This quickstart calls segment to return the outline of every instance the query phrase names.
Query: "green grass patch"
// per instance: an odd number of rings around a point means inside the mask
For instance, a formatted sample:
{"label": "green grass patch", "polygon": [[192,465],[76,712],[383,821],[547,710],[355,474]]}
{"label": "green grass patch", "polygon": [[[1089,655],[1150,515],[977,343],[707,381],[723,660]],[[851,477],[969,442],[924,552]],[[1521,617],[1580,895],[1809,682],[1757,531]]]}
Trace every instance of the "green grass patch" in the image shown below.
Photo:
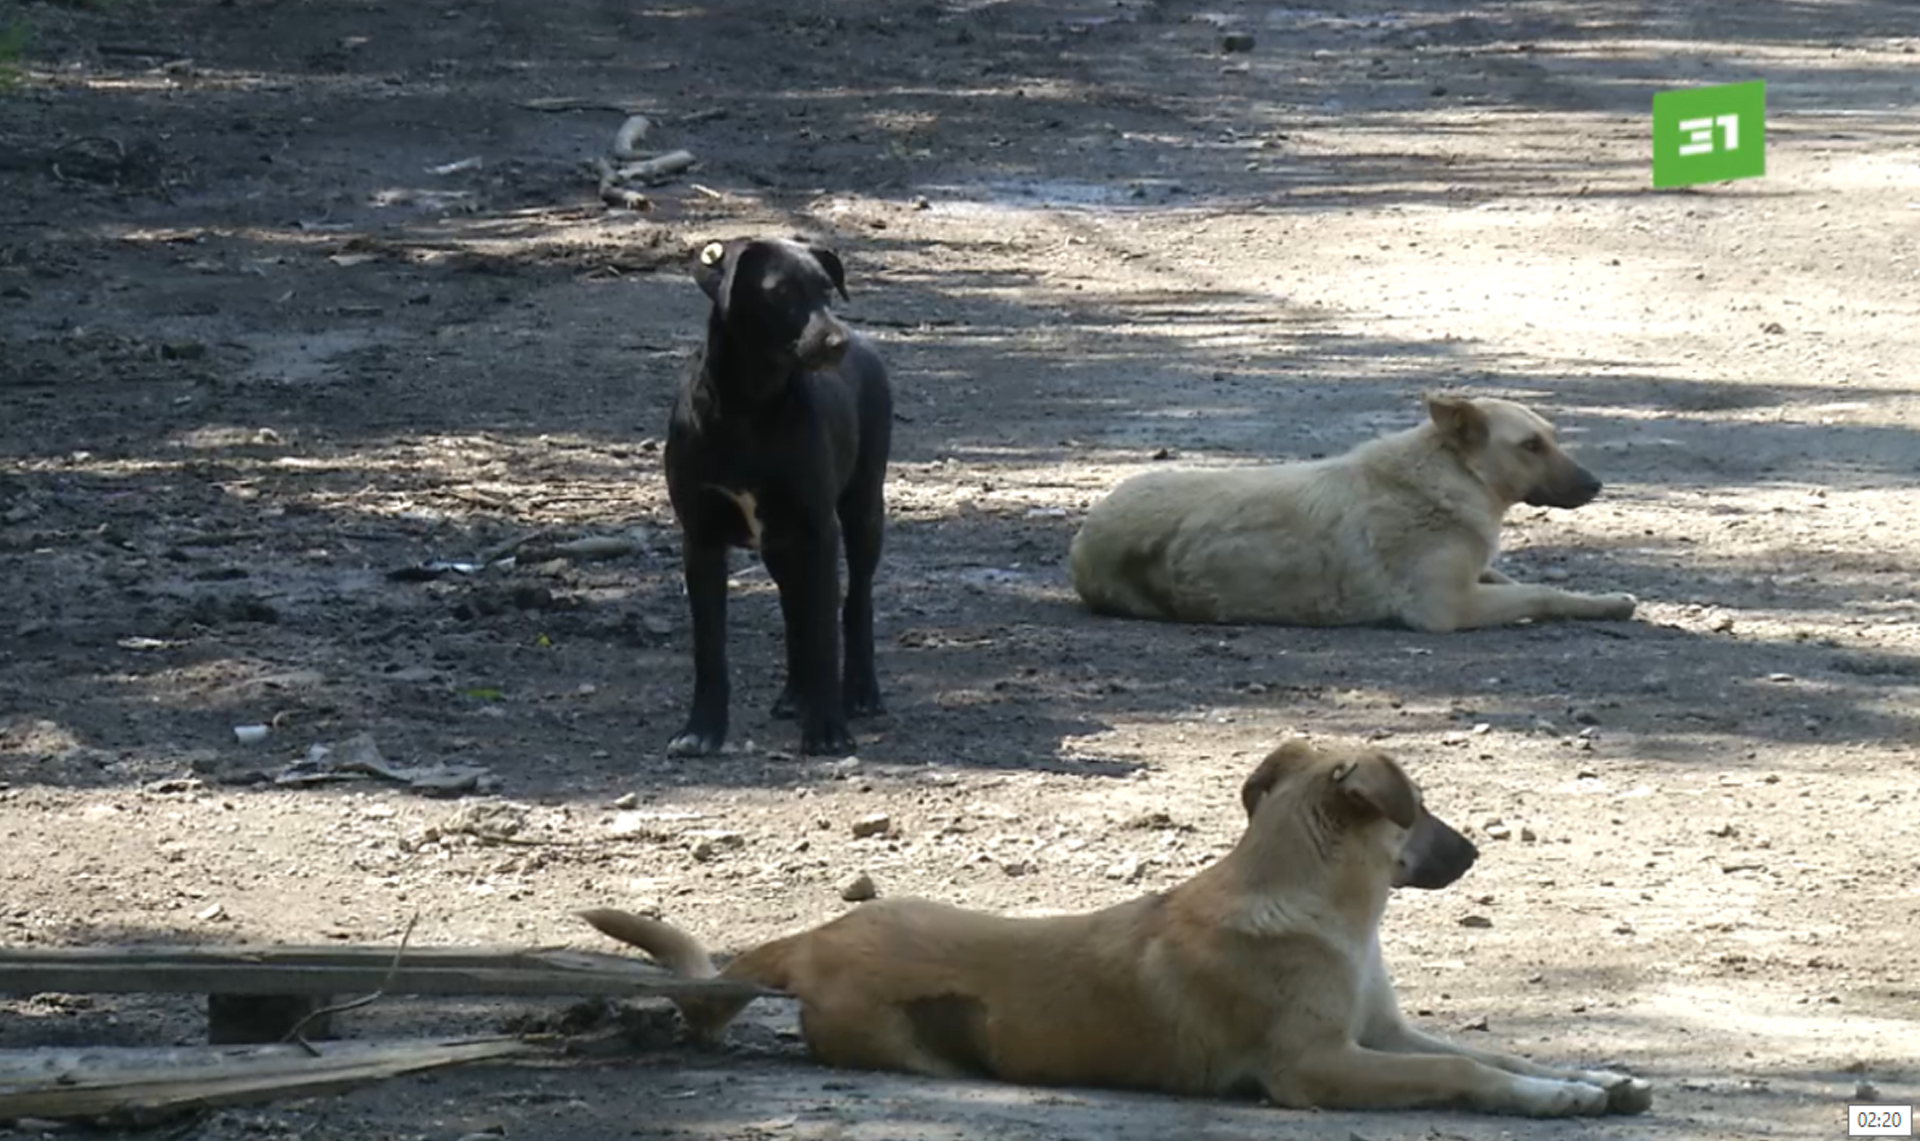
{"label": "green grass patch", "polygon": [[31,36],[31,28],[23,19],[0,23],[0,87],[9,87],[17,83],[23,74],[19,61]]}

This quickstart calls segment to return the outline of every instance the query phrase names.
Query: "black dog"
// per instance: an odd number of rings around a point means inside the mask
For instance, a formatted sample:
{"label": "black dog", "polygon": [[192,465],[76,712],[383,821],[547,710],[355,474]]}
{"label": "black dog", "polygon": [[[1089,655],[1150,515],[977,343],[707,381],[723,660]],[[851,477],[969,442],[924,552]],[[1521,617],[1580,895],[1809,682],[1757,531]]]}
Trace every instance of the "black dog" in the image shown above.
{"label": "black dog", "polygon": [[[846,298],[843,264],[829,249],[787,241],[709,243],[693,272],[712,304],[703,359],[681,393],[670,424],[664,459],[670,497],[683,532],[683,564],[693,623],[695,683],[692,714],[667,747],[672,755],[709,755],[720,751],[728,730],[730,683],[725,643],[728,554],[731,546],[757,548],[778,589],[785,628],[787,677],[774,716],[798,715],[803,753],[844,755],[854,748],[846,718],[882,711],[873,651],[872,579],[881,553],[884,522],[884,483],[892,423],[892,398],[885,368],[870,345],[838,320],[829,308],[833,291]],[[836,614],[840,599],[838,538],[843,534],[849,570],[844,612],[845,673],[842,681]]]}

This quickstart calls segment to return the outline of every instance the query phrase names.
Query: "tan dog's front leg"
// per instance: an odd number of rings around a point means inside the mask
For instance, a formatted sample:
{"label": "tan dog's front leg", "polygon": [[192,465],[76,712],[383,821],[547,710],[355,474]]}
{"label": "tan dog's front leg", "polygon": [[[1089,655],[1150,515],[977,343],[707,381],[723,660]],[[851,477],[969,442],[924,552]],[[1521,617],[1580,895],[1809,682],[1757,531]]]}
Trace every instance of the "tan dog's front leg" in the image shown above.
{"label": "tan dog's front leg", "polygon": [[1370,1110],[1426,1108],[1463,1108],[1482,1112],[1539,1117],[1591,1116],[1606,1113],[1610,1095],[1601,1087],[1583,1082],[1517,1074],[1456,1054],[1414,1054],[1390,1053],[1351,1045],[1304,1058],[1269,1081],[1269,1095],[1276,1103],[1293,1108],[1311,1107]]}
{"label": "tan dog's front leg", "polygon": [[1564,1082],[1575,1082],[1598,1087],[1606,1093],[1605,1112],[1612,1114],[1637,1114],[1649,1110],[1652,1099],[1651,1086],[1643,1080],[1609,1071],[1568,1071],[1541,1065],[1519,1056],[1475,1049],[1426,1034],[1405,1023],[1397,1015],[1391,1018],[1379,1020],[1364,1038],[1364,1045],[1372,1049],[1399,1055],[1453,1055],[1517,1075]]}

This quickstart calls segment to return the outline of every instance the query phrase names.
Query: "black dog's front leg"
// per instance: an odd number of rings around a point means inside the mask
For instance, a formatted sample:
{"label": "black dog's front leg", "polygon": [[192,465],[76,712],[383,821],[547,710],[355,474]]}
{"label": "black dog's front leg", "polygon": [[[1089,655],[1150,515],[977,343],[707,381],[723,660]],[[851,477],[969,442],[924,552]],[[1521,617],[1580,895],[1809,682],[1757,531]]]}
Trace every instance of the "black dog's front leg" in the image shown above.
{"label": "black dog's front leg", "polygon": [[825,534],[809,534],[804,540],[763,547],[763,558],[778,588],[786,630],[788,675],[784,697],[790,698],[801,724],[801,752],[816,755],[847,755],[854,750],[841,697],[837,616],[839,598],[837,529],[829,523]]}
{"label": "black dog's front leg", "polygon": [[843,620],[844,658],[843,700],[849,717],[876,716],[885,712],[876,673],[874,650],[873,581],[883,543],[885,504],[878,480],[845,495],[840,509],[848,567],[848,581]]}
{"label": "black dog's front leg", "polygon": [[668,743],[667,752],[675,756],[706,756],[720,753],[728,731],[730,683],[726,646],[727,545],[702,543],[683,535],[683,572],[689,599],[693,627],[695,682],[692,710],[683,729]]}

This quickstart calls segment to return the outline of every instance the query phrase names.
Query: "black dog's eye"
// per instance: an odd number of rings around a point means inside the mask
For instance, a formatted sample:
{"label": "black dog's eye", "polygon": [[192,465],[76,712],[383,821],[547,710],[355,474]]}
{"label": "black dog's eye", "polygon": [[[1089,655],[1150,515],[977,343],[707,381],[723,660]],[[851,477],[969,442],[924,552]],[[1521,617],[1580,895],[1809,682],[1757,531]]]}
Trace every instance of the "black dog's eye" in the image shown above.
{"label": "black dog's eye", "polygon": [[1545,442],[1543,438],[1536,436],[1529,438],[1522,443],[1521,447],[1526,451],[1532,453],[1542,453],[1545,449]]}

